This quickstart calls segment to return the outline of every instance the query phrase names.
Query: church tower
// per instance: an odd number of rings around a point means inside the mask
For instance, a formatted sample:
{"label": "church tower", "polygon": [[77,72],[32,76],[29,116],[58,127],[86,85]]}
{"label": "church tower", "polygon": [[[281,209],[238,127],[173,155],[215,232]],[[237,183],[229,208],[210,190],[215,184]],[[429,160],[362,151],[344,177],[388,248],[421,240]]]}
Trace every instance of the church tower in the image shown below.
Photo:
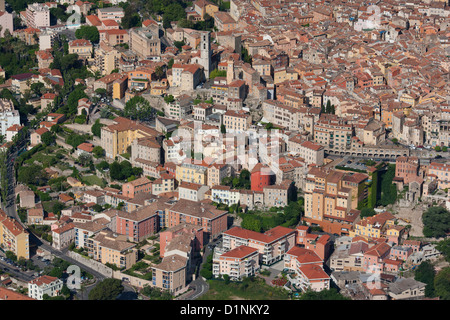
{"label": "church tower", "polygon": [[212,70],[211,69],[211,51],[210,36],[210,32],[208,31],[206,32],[202,32],[201,34],[200,51],[201,52],[199,64],[203,66],[206,79],[209,79],[209,75]]}

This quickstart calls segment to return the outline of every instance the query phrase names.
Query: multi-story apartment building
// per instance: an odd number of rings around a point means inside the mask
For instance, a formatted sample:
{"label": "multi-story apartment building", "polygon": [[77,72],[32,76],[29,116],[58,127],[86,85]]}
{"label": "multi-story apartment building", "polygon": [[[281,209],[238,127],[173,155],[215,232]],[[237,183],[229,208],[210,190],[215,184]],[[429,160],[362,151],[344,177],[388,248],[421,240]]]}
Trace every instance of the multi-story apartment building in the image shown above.
{"label": "multi-story apartment building", "polygon": [[289,106],[279,101],[275,100],[267,100],[262,103],[263,114],[264,118],[275,126],[291,130],[299,130],[299,124],[297,114],[298,109]]}
{"label": "multi-story apartment building", "polygon": [[359,211],[352,209],[352,197],[356,196],[352,191],[352,189],[344,186],[344,178],[348,173],[331,170],[324,170],[317,167],[312,167],[308,172],[305,184],[305,219],[312,223],[317,223],[327,232],[340,234],[349,232],[356,219],[359,215]]}
{"label": "multi-story apartment building", "polygon": [[52,230],[52,245],[55,249],[60,250],[67,247],[74,241],[75,235],[75,231],[74,224],[70,222],[69,222]]}
{"label": "multi-story apartment building", "polygon": [[13,20],[13,16],[12,14],[5,11],[0,8],[0,26],[2,27],[0,31],[0,37],[4,37],[6,30],[9,30],[10,34],[12,34],[14,30]]}
{"label": "multi-story apartment building", "polygon": [[160,177],[152,182],[152,194],[157,195],[164,193],[173,192],[175,189],[175,178],[171,175],[167,173],[160,173]]}
{"label": "multi-story apartment building", "polygon": [[243,245],[241,245],[213,259],[213,266],[212,270],[214,278],[219,276],[228,275],[231,280],[240,280],[245,277],[253,276],[260,268],[259,261],[259,254],[258,249]]}
{"label": "multi-story apartment building", "polygon": [[428,168],[427,177],[433,178],[431,179],[433,180],[437,180],[439,190],[440,189],[445,189],[450,187],[450,164],[445,163],[431,162]]}
{"label": "multi-story apartment building", "polygon": [[215,13],[219,11],[219,7],[215,4],[207,0],[198,0],[193,3],[194,7],[194,11],[199,15],[202,20],[204,19],[206,14],[207,14],[212,17],[215,17]]}
{"label": "multi-story apartment building", "polygon": [[161,150],[161,146],[155,138],[151,137],[146,137],[144,138],[139,138],[132,141],[131,148],[131,164],[137,158],[153,162],[162,163],[161,155],[162,156]]}
{"label": "multi-story apartment building", "polygon": [[133,198],[138,194],[143,192],[146,193],[151,193],[152,187],[152,183],[149,179],[145,177],[142,177],[123,184],[122,187],[122,194],[127,197],[132,198]]}
{"label": "multi-story apartment building", "polygon": [[324,161],[324,148],[322,145],[315,143],[311,141],[304,141],[300,142],[299,140],[295,139],[289,139],[288,145],[288,149],[291,153],[296,154],[300,157],[304,159],[304,160],[307,165],[314,164],[318,166],[323,165]]}
{"label": "multi-story apartment building", "polygon": [[106,229],[109,227],[107,222],[103,221],[98,221],[76,222],[75,219],[73,223],[75,230],[75,241],[74,241],[76,248],[81,248],[81,247],[85,248],[90,237],[96,234],[102,230]]}
{"label": "multi-story apartment building", "polygon": [[26,259],[30,259],[29,234],[15,219],[8,217],[4,211],[0,209],[0,247],[5,251],[10,251],[15,254],[18,259],[22,257]]}
{"label": "multi-story apartment building", "polygon": [[314,141],[322,145],[327,149],[337,150],[338,151],[343,151],[347,150],[351,148],[351,139],[354,135],[354,131],[352,125],[344,123],[344,121],[339,119],[321,119],[315,124],[314,129]]}
{"label": "multi-story apartment building", "polygon": [[209,189],[209,187],[205,185],[201,184],[193,183],[191,182],[181,181],[178,187],[179,200],[180,199],[184,199],[197,202],[205,199],[205,194]]}
{"label": "multi-story apartment building", "polygon": [[116,232],[126,236],[128,241],[139,242],[148,237],[154,234],[158,231],[159,227],[158,220],[158,215],[154,209],[154,206],[143,206],[130,212],[119,211],[116,220]]}
{"label": "multi-story apartment building", "polygon": [[205,77],[203,71],[203,66],[194,62],[193,64],[173,64],[170,75],[170,71],[168,76],[169,84],[173,87],[178,87],[182,91],[189,91],[194,90]]}
{"label": "multi-story apartment building", "polygon": [[177,295],[183,292],[186,288],[188,258],[177,254],[174,254],[167,257],[164,257],[161,263],[152,267],[152,284],[153,286],[164,290],[168,290],[172,295]]}
{"label": "multi-story apartment building", "polygon": [[237,26],[237,22],[232,18],[230,14],[226,12],[219,11],[215,13],[214,17],[214,21],[215,25],[219,31],[230,31],[235,30]]}
{"label": "multi-story apartment building", "polygon": [[253,248],[258,250],[260,264],[270,265],[284,258],[285,253],[295,246],[295,230],[279,226],[278,226],[269,230],[264,233],[260,233],[238,227],[234,227],[224,232],[223,233],[223,240],[222,251],[227,252],[243,245]]}
{"label": "multi-story apartment building", "polygon": [[11,100],[5,99],[0,99],[0,134],[6,137],[6,133],[7,129],[14,125],[20,125],[20,118],[19,111],[14,109],[14,106]]}
{"label": "multi-story apartment building", "polygon": [[238,204],[240,200],[240,190],[236,189],[233,189],[229,186],[219,185],[217,185],[211,188],[211,200],[218,203],[224,203],[230,206],[234,204]]}
{"label": "multi-story apartment building", "polygon": [[25,22],[28,27],[35,28],[50,27],[50,11],[48,6],[37,3],[33,4],[29,4],[25,12]]}
{"label": "multi-story apartment building", "polygon": [[189,95],[183,94],[179,96],[174,100],[174,101],[167,104],[166,103],[165,112],[168,118],[179,120],[184,119],[188,116],[192,114],[193,107],[192,106],[193,100]]}
{"label": "multi-story apartment building", "polygon": [[114,119],[115,124],[101,127],[101,145],[105,152],[106,157],[114,159],[119,154],[127,153],[127,149],[135,139],[147,137],[156,137],[157,140],[161,136],[159,132],[151,128],[132,120],[121,117],[118,117]]}
{"label": "multi-story apartment building", "polygon": [[315,291],[322,291],[330,288],[330,276],[324,271],[323,266],[324,262],[314,251],[296,246],[287,251],[284,258],[284,267],[295,272],[299,277],[294,279],[295,284],[305,290],[308,288]]}
{"label": "multi-story apartment building", "polygon": [[194,120],[203,121],[205,121],[207,117],[213,113],[213,105],[211,104],[204,103],[200,103],[198,104],[193,106],[193,114]]}
{"label": "multi-story apartment building", "polygon": [[207,166],[199,164],[195,164],[188,162],[184,162],[180,164],[177,164],[176,171],[176,180],[180,182],[181,181],[191,182],[206,185],[207,179]]}
{"label": "multi-story apartment building", "polygon": [[130,30],[129,37],[130,49],[138,55],[142,59],[150,59],[161,54],[161,40],[158,34],[151,30],[146,28],[135,28]]}
{"label": "multi-story apartment building", "polygon": [[401,178],[405,184],[409,184],[410,181],[415,180],[419,174],[419,170],[420,164],[419,159],[416,157],[399,157],[396,159],[395,176],[397,178]]}
{"label": "multi-story apartment building", "polygon": [[97,14],[98,18],[100,21],[109,20],[113,20],[117,22],[117,23],[121,23],[121,20],[124,16],[124,12],[123,8],[119,7],[110,7],[106,8],[101,8],[97,9]]}
{"label": "multi-story apartment building", "polygon": [[128,30],[118,29],[112,29],[108,30],[104,30],[101,34],[101,36],[100,40],[105,40],[110,46],[114,46],[124,44],[128,44],[129,42],[129,35]]}
{"label": "multi-story apartment building", "polygon": [[103,75],[109,75],[114,70],[119,68],[119,63],[121,56],[120,52],[114,48],[104,41],[101,41],[98,48],[95,51],[94,60],[95,66],[99,72]]}
{"label": "multi-story apartment building", "polygon": [[394,217],[391,213],[387,212],[383,212],[370,217],[364,217],[362,220],[355,224],[354,229],[349,232],[349,236],[352,237],[358,236],[367,239],[377,239],[383,236],[386,237],[385,233],[386,229],[394,225]]}
{"label": "multi-story apartment building", "polygon": [[43,300],[43,297],[46,293],[50,297],[58,296],[63,286],[63,281],[57,278],[46,275],[41,276],[32,280],[28,284],[28,296],[34,299],[39,300]]}
{"label": "multi-story apartment building", "polygon": [[276,185],[272,185],[263,187],[264,199],[264,206],[269,207],[283,207],[287,206],[289,202],[292,198],[295,191],[294,185],[293,181],[289,180],[283,180],[280,184]]}
{"label": "multi-story apartment building", "polygon": [[187,223],[202,226],[205,234],[206,238],[212,239],[218,236],[227,229],[227,211],[219,210],[214,206],[200,202],[197,202],[181,199],[171,207],[166,210],[166,226],[171,227],[184,223]]}
{"label": "multi-story apartment building", "polygon": [[123,268],[128,269],[137,262],[137,250],[134,248],[137,244],[127,241],[126,236],[116,234],[116,233],[106,228],[87,240],[87,251],[89,256],[98,261],[104,264],[108,263],[116,266],[119,268]]}
{"label": "multi-story apartment building", "polygon": [[226,132],[231,132],[242,133],[248,130],[252,123],[252,118],[251,114],[246,112],[242,110],[238,111],[228,110],[223,115],[222,124],[225,126]]}
{"label": "multi-story apartment building", "polygon": [[226,164],[220,164],[212,163],[207,169],[207,184],[211,189],[215,186],[220,185],[224,177],[231,176],[231,166],[230,166]]}

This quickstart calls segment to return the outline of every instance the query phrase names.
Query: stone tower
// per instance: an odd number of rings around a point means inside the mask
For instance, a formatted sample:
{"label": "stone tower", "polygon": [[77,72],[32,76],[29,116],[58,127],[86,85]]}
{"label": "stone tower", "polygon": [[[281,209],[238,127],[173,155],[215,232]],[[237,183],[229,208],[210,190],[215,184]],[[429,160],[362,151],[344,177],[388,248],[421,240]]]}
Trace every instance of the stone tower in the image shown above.
{"label": "stone tower", "polygon": [[209,75],[212,70],[211,69],[211,50],[210,37],[210,33],[209,31],[207,32],[202,32],[201,34],[200,51],[201,52],[199,64],[203,66],[206,79],[209,79]]}
{"label": "stone tower", "polygon": [[230,59],[227,62],[227,84],[230,84],[234,79],[234,60],[232,58],[228,58]]}

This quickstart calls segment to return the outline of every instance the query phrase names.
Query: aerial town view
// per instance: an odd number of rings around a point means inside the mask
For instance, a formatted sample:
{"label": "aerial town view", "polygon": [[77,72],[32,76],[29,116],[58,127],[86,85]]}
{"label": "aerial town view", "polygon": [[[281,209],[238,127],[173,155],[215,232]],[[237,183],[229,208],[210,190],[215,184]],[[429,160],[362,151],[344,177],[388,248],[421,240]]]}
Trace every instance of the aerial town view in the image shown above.
{"label": "aerial town view", "polygon": [[[137,300],[187,306],[174,311],[181,315],[213,315],[213,308],[195,308],[221,299],[229,302],[222,314],[273,314],[267,301],[340,300],[450,300],[450,0],[111,0],[0,0],[0,300]],[[232,302],[261,301],[243,309]]]}

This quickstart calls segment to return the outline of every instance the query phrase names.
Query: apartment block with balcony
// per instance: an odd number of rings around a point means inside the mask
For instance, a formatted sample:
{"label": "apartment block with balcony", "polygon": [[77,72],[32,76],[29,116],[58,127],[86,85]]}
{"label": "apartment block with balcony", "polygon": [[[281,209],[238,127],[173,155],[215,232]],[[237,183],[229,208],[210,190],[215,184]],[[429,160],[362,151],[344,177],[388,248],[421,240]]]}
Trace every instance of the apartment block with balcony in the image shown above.
{"label": "apartment block with balcony", "polygon": [[258,249],[243,245],[242,245],[218,256],[213,259],[213,276],[217,277],[225,275],[229,276],[231,280],[240,280],[246,277],[253,276],[260,269],[259,260],[259,254]]}
{"label": "apartment block with balcony", "polygon": [[87,240],[86,246],[89,256],[95,260],[105,264],[107,263],[115,265],[119,268],[123,268],[128,269],[137,262],[137,251],[135,248],[136,244],[127,241],[127,237],[122,235],[117,234],[111,230],[107,229],[106,228]]}
{"label": "apartment block with balcony", "polygon": [[50,12],[49,7],[43,4],[37,3],[32,3],[34,4],[29,4],[25,12],[25,22],[28,27],[33,28],[41,28],[50,26]]}
{"label": "apartment block with balcony", "polygon": [[234,227],[223,233],[223,238],[222,249],[225,253],[242,245],[257,249],[259,254],[259,262],[264,265],[271,265],[280,260],[283,259],[285,253],[295,246],[295,230],[279,226],[278,226],[269,230],[264,233],[260,233],[238,227]]}
{"label": "apartment block with balcony", "polygon": [[5,251],[11,251],[19,258],[24,257],[22,258],[29,259],[30,257],[29,234],[15,219],[8,217],[4,211],[0,209],[0,247]]}
{"label": "apartment block with balcony", "polygon": [[177,254],[174,254],[167,257],[164,257],[161,263],[152,267],[152,285],[163,290],[168,290],[171,294],[176,295],[180,294],[187,289],[186,283],[187,275],[187,268],[188,260],[187,258]]}
{"label": "apartment block with balcony", "polygon": [[284,267],[296,273],[299,276],[291,280],[294,286],[304,291],[310,289],[317,291],[325,290],[330,288],[330,276],[324,271],[323,266],[324,261],[313,251],[308,249],[295,246],[286,253],[284,259]]}
{"label": "apartment block with balcony", "polygon": [[98,48],[95,51],[94,60],[94,64],[95,68],[99,71],[101,75],[109,75],[114,70],[119,68],[119,63],[121,56],[120,52],[114,48],[104,41],[101,41]]}
{"label": "apartment block with balcony", "polygon": [[314,142],[318,143],[328,149],[340,151],[350,150],[351,146],[351,139],[354,135],[354,131],[352,125],[344,123],[344,120],[332,119],[321,119],[315,124],[314,129]]}

